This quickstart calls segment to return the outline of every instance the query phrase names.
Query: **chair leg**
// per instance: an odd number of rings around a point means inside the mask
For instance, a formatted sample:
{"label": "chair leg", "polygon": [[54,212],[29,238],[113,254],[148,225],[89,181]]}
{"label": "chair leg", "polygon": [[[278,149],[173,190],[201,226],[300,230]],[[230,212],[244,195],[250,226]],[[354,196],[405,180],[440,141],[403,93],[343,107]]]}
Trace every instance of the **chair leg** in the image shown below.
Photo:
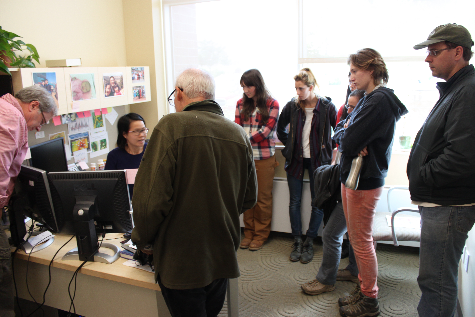
{"label": "chair leg", "polygon": [[378,241],[374,240],[373,241],[374,250],[376,251],[377,247],[377,242]]}

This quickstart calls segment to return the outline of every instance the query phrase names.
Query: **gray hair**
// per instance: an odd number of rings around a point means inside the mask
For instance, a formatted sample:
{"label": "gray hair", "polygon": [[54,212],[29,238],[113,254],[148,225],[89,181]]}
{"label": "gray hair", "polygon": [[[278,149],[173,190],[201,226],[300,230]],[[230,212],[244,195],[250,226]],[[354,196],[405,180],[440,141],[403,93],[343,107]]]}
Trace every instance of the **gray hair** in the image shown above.
{"label": "gray hair", "polygon": [[176,81],[176,87],[179,87],[185,94],[188,98],[193,99],[198,97],[202,97],[206,99],[214,100],[215,96],[215,83],[213,77],[207,72],[201,69],[190,68],[182,72],[178,77]]}
{"label": "gray hair", "polygon": [[57,111],[58,111],[56,103],[50,92],[49,92],[44,88],[39,86],[33,85],[35,86],[26,87],[22,89],[15,94],[15,98],[16,98],[25,103],[29,103],[33,101],[39,101],[39,108],[42,113],[53,113],[54,116],[57,115]]}

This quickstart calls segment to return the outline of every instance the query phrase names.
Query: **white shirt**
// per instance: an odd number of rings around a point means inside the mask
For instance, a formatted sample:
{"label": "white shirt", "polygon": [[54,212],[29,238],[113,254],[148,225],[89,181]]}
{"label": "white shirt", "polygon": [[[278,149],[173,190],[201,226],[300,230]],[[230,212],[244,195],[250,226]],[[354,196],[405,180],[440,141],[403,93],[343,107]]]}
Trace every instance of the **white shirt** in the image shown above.
{"label": "white shirt", "polygon": [[302,135],[303,158],[311,158],[310,149],[310,138],[309,140],[310,134],[312,121],[314,108],[305,108],[306,116],[305,124],[304,125]]}

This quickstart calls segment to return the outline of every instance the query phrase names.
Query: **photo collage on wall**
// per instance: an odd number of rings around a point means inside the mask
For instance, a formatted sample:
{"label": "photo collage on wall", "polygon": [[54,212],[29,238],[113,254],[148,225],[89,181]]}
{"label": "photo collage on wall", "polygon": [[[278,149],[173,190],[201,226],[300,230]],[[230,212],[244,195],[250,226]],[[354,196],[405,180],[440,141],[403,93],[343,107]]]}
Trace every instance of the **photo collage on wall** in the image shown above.
{"label": "photo collage on wall", "polygon": [[133,100],[134,102],[143,101],[147,100],[146,99],[146,94],[144,82],[145,82],[145,77],[144,67],[132,67],[131,70],[132,80],[133,88],[132,86]]}

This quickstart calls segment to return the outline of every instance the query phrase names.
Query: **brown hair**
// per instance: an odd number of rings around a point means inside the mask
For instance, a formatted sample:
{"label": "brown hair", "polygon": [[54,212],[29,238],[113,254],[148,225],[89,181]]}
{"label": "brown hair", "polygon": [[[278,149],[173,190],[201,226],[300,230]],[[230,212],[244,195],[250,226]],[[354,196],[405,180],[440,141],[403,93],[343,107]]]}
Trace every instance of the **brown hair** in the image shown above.
{"label": "brown hair", "polygon": [[[295,82],[300,81],[309,87],[311,86],[319,88],[318,84],[312,71],[308,68],[304,68],[300,70],[300,71],[294,78]],[[300,103],[300,100],[298,100],[297,104],[300,108],[304,106]]]}
{"label": "brown hair", "polygon": [[388,81],[389,77],[385,62],[379,53],[375,50],[370,48],[364,48],[349,56],[348,61],[348,65],[352,64],[357,67],[364,70],[372,71],[373,80],[376,86],[381,84],[381,80],[385,85]]}
{"label": "brown hair", "polygon": [[459,46],[461,46],[463,49],[463,59],[468,62],[471,58],[473,55],[473,51],[472,53],[471,48],[466,47],[459,45],[453,43],[448,41],[445,41],[445,45],[446,44],[448,48],[453,49]]}
{"label": "brown hair", "polygon": [[241,87],[244,85],[249,87],[254,86],[256,90],[256,104],[254,104],[254,100],[249,98],[243,92],[243,108],[242,113],[244,117],[244,121],[247,121],[256,108],[258,108],[262,116],[262,124],[265,125],[269,118],[269,112],[267,106],[267,99],[272,98],[265,84],[262,76],[260,72],[256,69],[251,69],[245,72],[244,72],[240,80]]}

